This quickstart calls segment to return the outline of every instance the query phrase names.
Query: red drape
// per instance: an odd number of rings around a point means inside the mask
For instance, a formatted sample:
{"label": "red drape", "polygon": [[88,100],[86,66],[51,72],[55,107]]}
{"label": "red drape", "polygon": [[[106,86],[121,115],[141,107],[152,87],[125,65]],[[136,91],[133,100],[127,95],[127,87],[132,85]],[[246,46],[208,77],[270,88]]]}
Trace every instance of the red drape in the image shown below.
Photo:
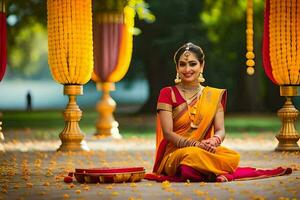
{"label": "red drape", "polygon": [[125,25],[121,23],[98,23],[94,21],[93,29],[93,33],[94,65],[94,73],[100,78],[102,82],[106,82],[110,75],[114,70],[117,66],[119,57],[119,52],[123,33]]}
{"label": "red drape", "polygon": [[6,13],[4,12],[0,12],[0,81],[2,80],[6,70],[7,60],[7,38],[6,21]]}
{"label": "red drape", "polygon": [[278,84],[274,78],[272,72],[272,68],[270,59],[269,38],[269,25],[270,7],[270,0],[265,0],[265,6],[264,19],[264,23],[263,42],[263,46],[262,50],[263,62],[264,69],[266,74],[273,83],[278,85]]}

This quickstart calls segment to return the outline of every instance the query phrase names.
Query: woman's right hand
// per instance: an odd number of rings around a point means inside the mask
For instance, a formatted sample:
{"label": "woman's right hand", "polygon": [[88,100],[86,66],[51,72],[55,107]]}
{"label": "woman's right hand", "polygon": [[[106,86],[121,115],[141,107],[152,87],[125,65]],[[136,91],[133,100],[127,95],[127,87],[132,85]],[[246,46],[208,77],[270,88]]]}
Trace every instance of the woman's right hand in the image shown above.
{"label": "woman's right hand", "polygon": [[214,147],[214,146],[207,143],[204,142],[206,141],[200,141],[202,142],[198,142],[196,145],[196,146],[205,150],[209,152],[214,153],[216,152],[216,147]]}

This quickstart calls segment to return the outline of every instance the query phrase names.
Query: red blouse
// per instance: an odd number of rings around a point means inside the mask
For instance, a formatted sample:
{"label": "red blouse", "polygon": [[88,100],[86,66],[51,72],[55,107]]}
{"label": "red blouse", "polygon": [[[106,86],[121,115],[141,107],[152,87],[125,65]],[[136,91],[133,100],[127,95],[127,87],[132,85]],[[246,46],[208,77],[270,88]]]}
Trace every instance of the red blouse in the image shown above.
{"label": "red blouse", "polygon": [[[185,100],[179,92],[177,87],[175,86],[168,86],[170,87],[165,87],[160,90],[160,94],[158,98],[157,107],[157,111],[162,110],[171,111],[172,113],[173,108],[174,108],[186,102]],[[226,94],[224,99],[223,97],[218,110],[218,111],[222,111],[226,104]],[[172,93],[173,90],[173,95]],[[171,89],[172,87],[172,91]]]}
{"label": "red blouse", "polygon": [[[165,88],[161,89],[160,94],[158,99],[158,103],[163,103],[167,104],[172,105],[173,108],[178,106],[179,105],[183,103],[185,103],[185,101],[184,99],[179,92],[176,86],[172,86],[170,87],[163,87]],[[174,96],[172,101],[172,93],[171,88],[172,88]]]}

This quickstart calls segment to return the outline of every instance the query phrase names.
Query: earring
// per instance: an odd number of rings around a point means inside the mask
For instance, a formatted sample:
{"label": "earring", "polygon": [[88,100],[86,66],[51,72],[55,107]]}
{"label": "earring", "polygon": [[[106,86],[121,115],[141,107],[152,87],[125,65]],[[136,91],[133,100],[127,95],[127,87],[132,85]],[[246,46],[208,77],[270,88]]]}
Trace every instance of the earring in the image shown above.
{"label": "earring", "polygon": [[205,80],[202,73],[200,72],[198,79],[198,82],[201,83],[205,82]]}
{"label": "earring", "polygon": [[176,79],[174,80],[175,84],[177,84],[181,83],[181,80],[178,73],[176,75]]}

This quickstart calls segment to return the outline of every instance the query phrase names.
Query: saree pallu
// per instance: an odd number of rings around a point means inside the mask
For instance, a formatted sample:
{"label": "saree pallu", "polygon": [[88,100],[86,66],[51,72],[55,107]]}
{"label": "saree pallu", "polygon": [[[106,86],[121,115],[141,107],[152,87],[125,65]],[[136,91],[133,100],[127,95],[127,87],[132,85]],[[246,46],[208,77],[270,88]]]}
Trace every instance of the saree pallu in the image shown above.
{"label": "saree pallu", "polygon": [[[163,136],[159,118],[157,116],[156,145],[156,157],[153,169],[153,173],[146,174],[145,179],[151,180],[162,181],[166,180],[179,182],[188,180],[193,181],[208,181],[210,176],[212,174],[216,177],[213,181],[229,181],[246,178],[265,177],[278,175],[288,173],[285,169],[261,170],[258,173],[256,168],[238,168],[240,156],[237,152],[234,151],[221,146],[217,147],[215,153],[211,153],[198,147],[187,147],[178,149],[175,145],[166,141]],[[186,104],[182,104],[174,108],[173,109],[173,131],[179,135],[188,138],[199,141],[210,138],[214,135],[214,118],[219,108],[220,103],[224,109],[225,108],[226,100],[226,92],[225,90],[208,87],[205,87],[199,99],[195,99],[191,104],[191,106],[196,106],[197,110],[193,123],[198,125],[198,129],[191,129],[190,118]]]}

